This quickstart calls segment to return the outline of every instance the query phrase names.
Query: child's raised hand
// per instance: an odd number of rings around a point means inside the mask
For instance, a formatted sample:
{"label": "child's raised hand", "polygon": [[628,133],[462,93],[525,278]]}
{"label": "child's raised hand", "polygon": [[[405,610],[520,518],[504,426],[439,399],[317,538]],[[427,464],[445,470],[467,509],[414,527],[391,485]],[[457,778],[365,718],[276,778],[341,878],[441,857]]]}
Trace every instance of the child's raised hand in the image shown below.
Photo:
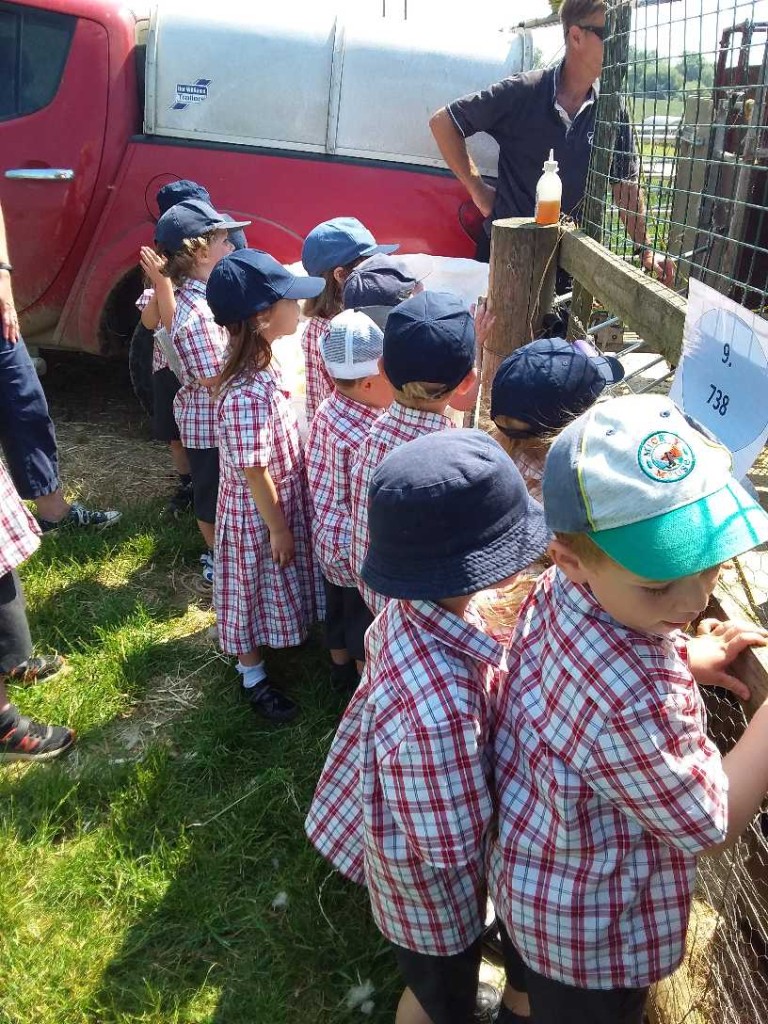
{"label": "child's raised hand", "polygon": [[273,561],[278,564],[280,568],[285,568],[293,561],[295,553],[294,539],[291,531],[288,528],[277,531],[270,531],[270,544],[272,552]]}
{"label": "child's raised hand", "polygon": [[698,624],[696,636],[688,641],[689,666],[697,683],[701,685],[719,686],[732,692],[742,700],[749,700],[750,692],[746,684],[725,670],[742,651],[751,646],[765,646],[768,642],[768,632],[760,627],[735,623],[730,620],[723,622],[716,619],[704,619]]}
{"label": "child's raised hand", "polygon": [[147,277],[153,285],[157,286],[158,281],[162,280],[164,276],[162,271],[166,264],[165,257],[161,256],[150,247],[146,246],[142,246],[140,250],[140,264]]}
{"label": "child's raised hand", "polygon": [[495,317],[487,301],[478,301],[474,310],[474,321],[476,337],[476,344],[478,353],[482,350],[495,323]]}

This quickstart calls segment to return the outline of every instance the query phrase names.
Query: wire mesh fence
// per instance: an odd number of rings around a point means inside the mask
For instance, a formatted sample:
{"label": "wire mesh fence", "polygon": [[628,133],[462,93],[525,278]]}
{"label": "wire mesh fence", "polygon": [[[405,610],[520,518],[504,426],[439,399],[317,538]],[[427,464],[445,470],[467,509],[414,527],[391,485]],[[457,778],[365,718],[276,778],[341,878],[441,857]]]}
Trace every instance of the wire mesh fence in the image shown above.
{"label": "wire mesh fence", "polygon": [[[698,278],[753,310],[764,310],[768,301],[768,98],[766,82],[768,62],[768,3],[731,1],[705,13],[708,0],[684,0],[634,7],[626,0],[609,0],[603,71],[587,195],[580,219],[582,228],[616,252],[631,259],[639,240],[677,260],[676,287],[684,290],[690,276]],[[624,183],[616,179],[617,126],[623,118],[629,119],[646,219],[645,239],[625,227],[635,214]]]}
{"label": "wire mesh fence", "polygon": [[[675,290],[685,296],[690,278],[697,278],[751,310],[768,316],[768,6],[763,2],[708,4],[708,0],[674,0],[670,3],[634,5],[626,0],[608,0],[604,61],[587,192],[578,220],[585,232],[628,261],[638,261],[638,241],[676,259]],[[768,1019],[768,812],[757,815],[747,833],[731,851],[701,861],[685,960],[678,973],[654,989],[648,1015],[657,1024],[753,1024]],[[614,326],[609,310],[592,315],[598,347],[616,350],[628,370],[623,387],[632,392],[668,390],[673,370],[634,335],[606,346],[604,338]],[[757,551],[734,561],[724,574],[724,599],[742,616],[768,627],[768,554]],[[711,734],[725,754],[742,734],[751,710],[723,691],[706,693]],[[616,173],[621,121],[629,123],[645,224],[632,223],[637,206]],[[749,478],[764,500],[768,495],[768,448],[755,464]]]}

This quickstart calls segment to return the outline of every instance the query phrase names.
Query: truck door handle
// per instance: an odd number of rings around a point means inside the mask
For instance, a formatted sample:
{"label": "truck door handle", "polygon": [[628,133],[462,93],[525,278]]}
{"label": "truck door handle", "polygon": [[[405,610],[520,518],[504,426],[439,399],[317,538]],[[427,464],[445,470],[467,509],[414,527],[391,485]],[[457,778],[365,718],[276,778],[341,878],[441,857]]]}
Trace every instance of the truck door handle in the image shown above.
{"label": "truck door handle", "polygon": [[74,179],[75,173],[73,169],[57,168],[21,168],[19,169],[10,169],[5,171],[5,178],[13,180],[56,181],[70,181]]}

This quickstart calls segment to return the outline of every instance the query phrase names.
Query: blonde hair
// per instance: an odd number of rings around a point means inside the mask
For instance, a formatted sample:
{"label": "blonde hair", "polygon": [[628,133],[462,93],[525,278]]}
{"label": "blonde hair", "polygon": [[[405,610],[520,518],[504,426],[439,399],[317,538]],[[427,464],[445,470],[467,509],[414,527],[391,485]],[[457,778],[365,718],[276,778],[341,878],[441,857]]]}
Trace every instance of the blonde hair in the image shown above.
{"label": "blonde hair", "polygon": [[593,566],[613,561],[602,549],[598,547],[587,533],[565,533],[555,532],[554,537],[563,544],[586,565]]}
{"label": "blonde hair", "polygon": [[183,240],[180,249],[172,253],[165,249],[166,263],[160,272],[165,276],[169,277],[174,285],[178,287],[192,274],[198,256],[206,257],[208,250],[208,246],[214,233],[213,231],[198,237]]}
{"label": "blonde hair", "polygon": [[545,554],[530,566],[516,576],[512,582],[503,587],[483,592],[476,600],[475,607],[491,634],[513,630],[517,622],[520,609],[542,572],[552,564]]}
{"label": "blonde hair", "polygon": [[438,382],[406,382],[399,388],[393,388],[394,399],[401,404],[418,408],[420,402],[432,402],[451,395],[455,389]]}

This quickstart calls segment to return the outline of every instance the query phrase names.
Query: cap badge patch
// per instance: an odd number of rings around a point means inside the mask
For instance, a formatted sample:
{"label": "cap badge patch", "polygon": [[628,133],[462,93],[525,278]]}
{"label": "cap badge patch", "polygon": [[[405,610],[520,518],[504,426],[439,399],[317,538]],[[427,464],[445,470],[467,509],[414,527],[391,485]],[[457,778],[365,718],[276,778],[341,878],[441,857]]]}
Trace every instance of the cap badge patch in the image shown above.
{"label": "cap badge patch", "polygon": [[656,431],[644,439],[638,450],[638,462],[644,473],[653,480],[661,482],[677,482],[688,476],[693,470],[695,463],[695,456],[689,444],[676,434],[665,431]]}

